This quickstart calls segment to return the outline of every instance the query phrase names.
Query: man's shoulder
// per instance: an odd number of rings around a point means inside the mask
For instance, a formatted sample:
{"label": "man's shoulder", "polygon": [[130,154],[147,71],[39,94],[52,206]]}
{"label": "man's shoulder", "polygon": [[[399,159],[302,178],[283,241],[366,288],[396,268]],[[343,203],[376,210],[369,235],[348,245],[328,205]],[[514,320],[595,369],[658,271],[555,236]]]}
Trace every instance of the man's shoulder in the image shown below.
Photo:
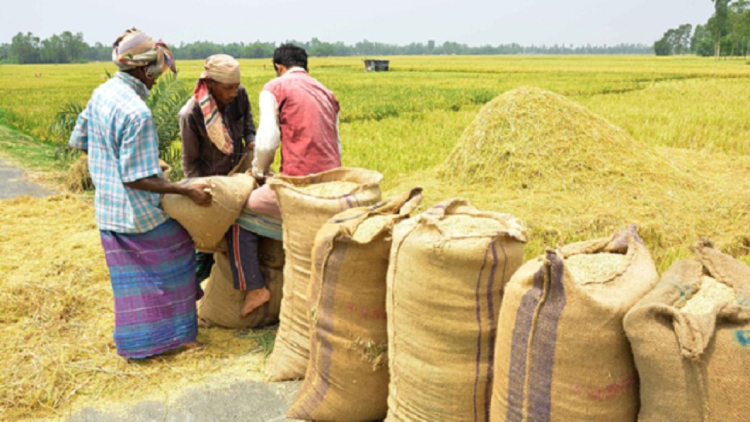
{"label": "man's shoulder", "polygon": [[99,107],[111,110],[116,114],[122,115],[133,121],[150,119],[152,116],[152,112],[146,103],[131,89],[127,85],[120,83],[113,78],[96,88],[92,95],[92,101]]}
{"label": "man's shoulder", "polygon": [[188,121],[192,119],[190,118],[195,118],[195,114],[200,112],[200,108],[194,98],[195,97],[191,97],[182,107],[178,112],[178,116],[181,121]]}

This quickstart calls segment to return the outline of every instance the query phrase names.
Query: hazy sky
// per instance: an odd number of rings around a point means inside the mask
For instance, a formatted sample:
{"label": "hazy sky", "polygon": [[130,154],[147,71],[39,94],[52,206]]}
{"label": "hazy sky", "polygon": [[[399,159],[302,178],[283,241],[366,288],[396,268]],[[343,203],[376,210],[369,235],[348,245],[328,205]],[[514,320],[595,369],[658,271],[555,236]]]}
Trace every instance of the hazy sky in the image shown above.
{"label": "hazy sky", "polygon": [[29,31],[42,38],[67,30],[83,33],[85,41],[109,44],[128,27],[136,26],[170,44],[200,40],[208,40],[221,43],[263,41],[279,42],[290,39],[309,41],[313,36],[328,42],[341,41],[351,44],[364,39],[400,45],[434,39],[439,45],[448,40],[471,45],[518,43],[523,45],[644,43],[650,45],[668,29],[683,23],[702,24],[712,15],[713,3],[709,0],[539,0],[511,2],[500,0],[373,0],[368,2],[352,0],[219,0],[207,1],[187,0],[175,1],[153,0],[108,1],[100,0],[2,0],[0,11],[0,43],[10,42],[15,33]]}

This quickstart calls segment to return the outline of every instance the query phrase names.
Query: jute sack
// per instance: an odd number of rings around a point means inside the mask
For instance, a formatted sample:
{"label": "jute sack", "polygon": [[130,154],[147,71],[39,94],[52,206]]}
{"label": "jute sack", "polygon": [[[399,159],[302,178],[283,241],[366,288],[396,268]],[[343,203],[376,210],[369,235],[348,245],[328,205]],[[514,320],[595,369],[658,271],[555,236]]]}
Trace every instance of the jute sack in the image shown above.
{"label": "jute sack", "polygon": [[[340,168],[305,177],[277,176],[269,180],[270,187],[276,192],[283,220],[282,230],[286,259],[284,270],[284,298],[281,305],[280,325],[275,342],[274,349],[269,359],[268,370],[272,381],[279,381],[303,378],[305,373],[309,357],[310,328],[307,312],[307,291],[311,275],[311,254],[316,233],[329,219],[340,212],[350,208],[372,205],[381,200],[380,184],[383,175],[373,171],[351,168]],[[329,182],[352,182],[352,188],[345,193],[338,195],[318,195],[305,190],[310,186]]]}
{"label": "jute sack", "polygon": [[310,359],[305,378],[297,397],[287,414],[288,418],[310,420],[380,420],[387,416],[388,379],[386,302],[386,281],[393,225],[407,217],[422,202],[421,187],[411,191],[373,206],[353,209],[337,214],[320,229],[315,239],[312,280],[308,290],[308,306],[311,318],[311,334]]}
{"label": "jute sack", "polygon": [[168,215],[176,220],[187,230],[194,242],[197,249],[203,252],[213,252],[221,250],[219,245],[223,243],[224,236],[240,214],[251,192],[256,186],[255,178],[242,172],[231,176],[214,176],[202,178],[189,179],[183,183],[191,184],[201,182],[206,182],[215,186],[210,189],[213,197],[212,204],[207,207],[198,206],[188,197],[176,194],[165,194],[161,201],[163,208]]}
{"label": "jute sack", "polygon": [[[703,241],[694,246],[695,259],[678,261],[665,273],[656,288],[634,306],[625,317],[624,326],[632,347],[640,379],[641,409],[639,415],[639,421],[740,421],[750,419],[750,268],[733,258],[714,249],[710,243]],[[720,302],[706,313],[697,315],[683,312],[682,308],[701,287],[704,274],[730,286],[735,294],[735,301]]]}
{"label": "jute sack", "polygon": [[[244,302],[245,292],[234,289],[228,254],[224,253],[214,253],[215,260],[211,273],[204,286],[204,298],[199,302],[197,310],[200,323],[202,327],[218,326],[226,328],[257,328],[277,323],[283,294],[283,273],[281,269],[269,266],[268,262],[261,257],[261,270],[266,286],[271,292],[271,300],[255,310],[244,318],[239,315]],[[281,255],[271,257],[271,262],[275,265],[284,259],[282,250]],[[261,238],[260,244],[269,243],[282,243],[274,240]],[[279,250],[274,245],[273,250]]]}
{"label": "jute sack", "polygon": [[455,199],[444,202],[411,219],[399,223],[394,230],[387,281],[388,354],[390,377],[387,421],[484,421],[488,419],[497,318],[505,283],[522,264],[523,246],[527,239],[526,229],[511,215],[476,210],[466,200]]}
{"label": "jute sack", "polygon": [[[491,413],[493,421],[635,421],[638,409],[637,376],[629,344],[622,327],[624,314],[658,282],[658,274],[650,254],[633,225],[609,238],[571,244],[526,263],[508,283],[500,312]],[[594,263],[604,261],[605,257],[614,259],[609,267],[579,271],[574,263],[587,259]]]}

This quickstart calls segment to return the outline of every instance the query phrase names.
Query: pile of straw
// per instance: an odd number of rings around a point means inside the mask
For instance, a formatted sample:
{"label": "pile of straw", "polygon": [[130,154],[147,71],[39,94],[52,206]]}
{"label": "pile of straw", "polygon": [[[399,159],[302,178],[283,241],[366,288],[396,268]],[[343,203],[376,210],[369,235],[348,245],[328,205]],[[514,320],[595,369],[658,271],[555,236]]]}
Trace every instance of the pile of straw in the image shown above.
{"label": "pile of straw", "polygon": [[72,192],[82,192],[94,189],[94,184],[88,169],[88,156],[84,153],[71,165],[68,171],[65,175],[65,183],[67,188]]}
{"label": "pile of straw", "polygon": [[195,381],[220,384],[241,377],[260,379],[268,341],[273,338],[273,331],[246,333],[218,329],[200,330],[198,339],[209,346],[201,352],[177,353],[130,363],[117,355],[112,337],[114,322],[111,286],[92,207],[69,195],[59,195],[43,199],[22,198],[0,201],[0,275],[0,356],[4,357],[0,370],[0,420],[62,416],[85,404],[115,402],[120,406],[144,397],[163,398],[167,393],[172,397]]}
{"label": "pile of straw", "polygon": [[750,241],[745,233],[750,221],[746,206],[750,201],[750,158],[706,154],[694,151],[651,147],[635,140],[629,134],[562,96],[536,88],[518,88],[502,95],[485,105],[467,128],[446,160],[434,170],[409,175],[387,187],[384,195],[392,195],[408,186],[419,185],[424,188],[425,204],[432,204],[450,196],[463,196],[479,208],[514,214],[525,221],[530,229],[531,241],[525,248],[526,259],[543,254],[545,248],[598,237],[605,237],[624,225],[635,222],[662,272],[675,260],[691,256],[688,246],[701,237],[709,237],[724,250],[731,251],[736,256],[748,254]]}

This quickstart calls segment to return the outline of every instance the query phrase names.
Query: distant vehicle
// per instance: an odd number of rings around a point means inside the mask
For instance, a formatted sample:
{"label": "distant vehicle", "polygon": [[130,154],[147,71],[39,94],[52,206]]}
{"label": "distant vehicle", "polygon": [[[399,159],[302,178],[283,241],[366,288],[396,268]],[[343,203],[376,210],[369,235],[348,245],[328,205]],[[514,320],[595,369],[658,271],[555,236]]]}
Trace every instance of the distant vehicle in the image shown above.
{"label": "distant vehicle", "polygon": [[365,72],[378,71],[389,71],[389,60],[366,59],[364,60],[365,66]]}

